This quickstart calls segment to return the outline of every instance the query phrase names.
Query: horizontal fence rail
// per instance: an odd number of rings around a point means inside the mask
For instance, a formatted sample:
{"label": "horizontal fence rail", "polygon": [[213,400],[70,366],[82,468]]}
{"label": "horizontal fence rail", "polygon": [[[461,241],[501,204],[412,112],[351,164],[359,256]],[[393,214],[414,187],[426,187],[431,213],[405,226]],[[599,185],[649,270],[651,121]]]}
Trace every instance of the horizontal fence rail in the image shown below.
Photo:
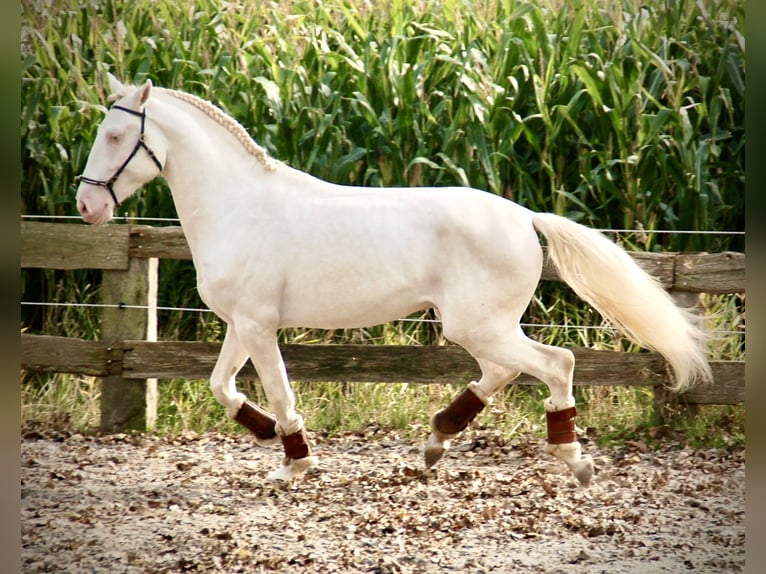
{"label": "horizontal fence rail", "polygon": [[[101,377],[119,375],[127,379],[172,378],[204,379],[210,376],[221,344],[195,341],[124,341],[118,344],[65,337],[23,334],[22,339],[23,368],[31,371],[52,372],[69,372]],[[481,375],[474,359],[460,347],[451,345],[437,346],[288,344],[280,346],[291,378],[307,382],[351,382],[466,383]],[[660,386],[667,382],[664,359],[653,353],[622,353],[571,347],[576,359],[575,384],[589,386]],[[715,384],[701,386],[682,395],[684,402],[695,404],[735,404],[744,402],[744,364],[737,361],[711,361]],[[257,372],[248,362],[237,377],[244,380],[257,380]],[[513,384],[536,385],[543,383],[523,373]]]}
{"label": "horizontal fence rail", "polygon": [[[101,427],[108,431],[150,427],[156,412],[156,379],[208,379],[220,348],[219,343],[156,341],[156,313],[157,259],[192,259],[181,228],[126,224],[101,226],[21,221],[21,268],[100,269],[104,271],[101,342],[46,335],[21,334],[22,369],[35,372],[63,372],[103,377]],[[464,383],[480,376],[477,364],[469,354],[458,346],[323,345],[282,345],[286,366],[293,380],[363,382]],[[658,279],[665,289],[678,293],[740,293],[745,291],[745,256],[742,252],[712,253],[630,253],[641,267]],[[577,385],[646,386],[661,390],[668,380],[666,363],[659,355],[647,352],[629,353],[572,348],[576,358],[575,381]],[[712,361],[714,383],[693,389],[677,399],[689,404],[736,404],[744,402],[744,361]],[[239,374],[245,380],[258,378],[249,362]],[[525,385],[541,384],[536,379],[522,374],[514,383]],[[545,266],[543,280],[559,280],[555,270]]]}

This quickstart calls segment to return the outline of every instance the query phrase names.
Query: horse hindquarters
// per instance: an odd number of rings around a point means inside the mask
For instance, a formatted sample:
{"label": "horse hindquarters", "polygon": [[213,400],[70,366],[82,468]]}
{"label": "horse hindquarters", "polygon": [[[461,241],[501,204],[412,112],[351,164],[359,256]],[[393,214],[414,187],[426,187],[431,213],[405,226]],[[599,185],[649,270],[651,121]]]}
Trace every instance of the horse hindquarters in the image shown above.
{"label": "horse hindquarters", "polygon": [[[639,267],[626,252],[598,232],[553,214],[532,214],[531,220],[535,228],[544,235],[548,243],[550,256],[562,278],[577,294],[640,344],[661,353],[671,363],[676,375],[676,390],[682,390],[698,379],[708,380],[712,377],[704,352],[705,335],[696,325],[691,314],[677,307],[672,299],[656,281]],[[476,358],[482,358],[510,371],[516,369],[532,375],[546,383],[551,391],[551,397],[545,401],[548,427],[548,444],[545,450],[566,462],[582,485],[588,485],[593,472],[593,461],[582,456],[574,425],[575,410],[572,392],[573,355],[569,351],[539,344],[526,338],[521,333],[512,341],[503,336],[496,317],[488,321],[495,329],[477,339],[478,326],[461,342]],[[441,457],[439,450],[452,437],[439,428],[440,418],[435,416],[432,434],[426,448],[427,463]],[[501,386],[487,376],[483,367],[483,377],[476,386],[489,395]],[[460,397],[455,400],[461,403],[446,412],[461,412],[465,399]]]}

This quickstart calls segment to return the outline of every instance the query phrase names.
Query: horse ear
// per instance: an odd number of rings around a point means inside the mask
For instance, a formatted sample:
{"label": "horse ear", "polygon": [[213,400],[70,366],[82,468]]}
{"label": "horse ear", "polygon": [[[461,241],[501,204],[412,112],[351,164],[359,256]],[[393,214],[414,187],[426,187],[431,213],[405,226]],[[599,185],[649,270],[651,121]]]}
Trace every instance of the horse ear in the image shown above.
{"label": "horse ear", "polygon": [[140,105],[144,105],[149,98],[151,91],[153,85],[151,80],[147,79],[145,83],[139,88],[140,98]]}
{"label": "horse ear", "polygon": [[125,87],[112,73],[108,73],[108,77],[110,89],[112,95],[116,95],[124,92]]}

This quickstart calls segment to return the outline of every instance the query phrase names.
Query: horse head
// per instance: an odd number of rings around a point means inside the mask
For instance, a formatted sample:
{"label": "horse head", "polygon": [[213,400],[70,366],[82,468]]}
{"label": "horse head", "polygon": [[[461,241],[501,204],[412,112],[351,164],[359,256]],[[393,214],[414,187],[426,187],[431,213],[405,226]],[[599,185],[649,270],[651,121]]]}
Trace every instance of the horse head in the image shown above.
{"label": "horse head", "polygon": [[110,74],[109,78],[112,98],[118,100],[110,109],[98,129],[97,136],[89,155],[83,175],[78,177],[79,183],[76,198],[78,211],[86,222],[98,224],[107,222],[113,217],[115,208],[141,186],[155,177],[162,171],[166,154],[166,146],[160,134],[146,133],[147,124],[145,106],[151,95],[152,84],[149,79],[141,87],[125,86]]}

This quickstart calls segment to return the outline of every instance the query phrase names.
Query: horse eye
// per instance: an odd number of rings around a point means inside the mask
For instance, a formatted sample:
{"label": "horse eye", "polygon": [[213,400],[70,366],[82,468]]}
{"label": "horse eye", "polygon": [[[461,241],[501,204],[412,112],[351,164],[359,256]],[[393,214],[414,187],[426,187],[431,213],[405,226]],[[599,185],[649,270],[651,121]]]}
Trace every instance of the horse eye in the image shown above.
{"label": "horse eye", "polygon": [[107,136],[109,142],[112,143],[117,143],[121,140],[122,134],[119,132],[110,132]]}

